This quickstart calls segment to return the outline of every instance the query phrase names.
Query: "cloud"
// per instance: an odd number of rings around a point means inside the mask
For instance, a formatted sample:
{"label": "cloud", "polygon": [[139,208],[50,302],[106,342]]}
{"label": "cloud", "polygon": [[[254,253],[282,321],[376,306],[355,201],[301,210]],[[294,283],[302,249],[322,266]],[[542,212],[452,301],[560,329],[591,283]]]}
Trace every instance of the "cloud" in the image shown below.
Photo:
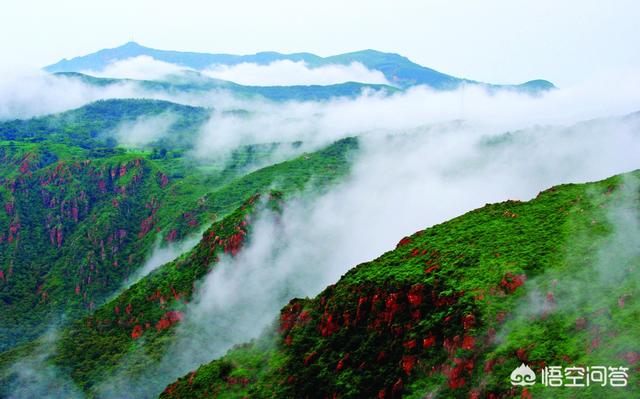
{"label": "cloud", "polygon": [[[266,65],[251,63],[242,63],[234,65],[227,65],[217,64],[200,71],[203,75],[244,85],[263,86],[318,85],[328,85],[349,82],[356,82],[378,84],[390,84],[381,71],[367,69],[363,64],[356,62],[347,65],[337,64],[330,64],[318,67],[311,67],[303,61],[278,60]],[[144,80],[161,80],[169,76],[195,70],[191,68],[158,60],[145,55],[119,60],[115,60],[100,70],[86,70],[80,72],[97,77]]]}
{"label": "cloud", "polygon": [[195,246],[201,239],[202,232],[200,232],[179,242],[173,242],[163,246],[159,238],[142,266],[136,270],[133,274],[129,276],[123,286],[123,290],[134,284],[142,278],[161,266],[175,259]]}
{"label": "cloud", "polygon": [[9,399],[28,399],[62,397],[72,399],[81,399],[85,396],[64,373],[51,364],[49,359],[52,355],[52,350],[57,334],[53,328],[43,336],[33,352],[13,363],[7,371],[11,376],[11,383],[6,387]]}
{"label": "cloud", "polygon": [[201,72],[206,75],[215,78],[234,82],[240,84],[258,86],[281,86],[304,85],[328,85],[349,82],[355,82],[377,84],[390,84],[381,71],[367,69],[363,64],[356,62],[347,65],[335,64],[330,64],[318,67],[311,67],[303,61],[278,60],[266,65],[251,63],[242,63],[230,66],[226,65],[213,65]]}
{"label": "cloud", "polygon": [[165,112],[158,115],[146,116],[140,116],[135,121],[125,122],[119,125],[115,132],[115,137],[121,145],[129,147],[141,147],[166,136],[170,131],[172,127],[179,118],[176,114],[169,112]]}
{"label": "cloud", "polygon": [[[490,92],[481,87],[469,85],[454,91],[436,91],[426,87],[417,87],[391,95],[367,91],[356,99],[340,98],[322,102],[304,101],[274,102],[265,100],[237,98],[224,92],[213,92],[196,99],[183,97],[182,101],[213,107],[215,111],[198,136],[195,153],[196,157],[221,156],[240,144],[303,141],[306,150],[311,150],[343,137],[355,135],[380,135],[404,132],[458,120],[474,125],[474,129],[492,133],[525,129],[532,126],[569,125],[585,120],[635,112],[640,106],[640,93],[634,89],[640,82],[640,73],[628,73],[586,82],[580,85],[550,91],[537,96],[506,90]],[[247,112],[229,112],[240,109]]]}
{"label": "cloud", "polygon": [[191,69],[155,59],[144,55],[115,61],[110,63],[101,70],[94,70],[80,71],[93,76],[111,78],[146,80],[161,80],[167,76],[185,71]]}
{"label": "cloud", "polygon": [[136,97],[139,92],[136,85],[123,83],[104,87],[99,87],[88,85],[77,79],[56,75],[47,74],[41,71],[6,71],[0,82],[0,120],[6,119],[27,118],[40,115],[60,112],[79,107],[88,103],[99,99]]}

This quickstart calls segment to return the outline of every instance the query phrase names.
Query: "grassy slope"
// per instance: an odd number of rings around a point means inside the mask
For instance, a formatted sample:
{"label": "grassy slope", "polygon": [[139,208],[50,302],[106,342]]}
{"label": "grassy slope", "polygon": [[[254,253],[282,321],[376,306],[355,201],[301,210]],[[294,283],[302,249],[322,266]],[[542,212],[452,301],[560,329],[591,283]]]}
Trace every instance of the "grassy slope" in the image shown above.
{"label": "grassy slope", "polygon": [[[225,169],[200,171],[190,159],[181,157],[180,150],[161,155],[156,149],[129,151],[115,147],[109,135],[123,123],[167,112],[178,115],[170,134],[174,138],[190,136],[209,113],[203,109],[150,100],[110,100],[97,102],[75,110],[49,116],[0,123],[0,205],[3,210],[0,216],[0,349],[6,349],[40,335],[49,324],[64,315],[71,319],[95,307],[122,284],[123,280],[143,263],[159,233],[171,232],[171,240],[178,240],[209,223],[214,213],[202,205],[203,196],[238,176],[242,168],[263,156],[260,148],[241,149],[234,155],[232,164]],[[232,210],[237,202],[215,208],[216,212]],[[165,143],[159,140],[155,144],[161,148]]]}
{"label": "grassy slope", "polygon": [[[54,362],[70,374],[74,381],[83,388],[88,389],[114,368],[121,357],[127,354],[139,352],[149,355],[149,359],[159,359],[172,335],[178,313],[192,295],[194,284],[206,274],[220,251],[235,253],[248,229],[244,216],[252,207],[244,201],[255,193],[276,189],[285,196],[294,194],[305,188],[321,188],[348,172],[350,153],[357,148],[357,139],[345,139],[317,152],[303,155],[292,160],[264,168],[232,180],[206,196],[198,203],[198,210],[204,214],[219,214],[219,221],[205,232],[199,245],[186,255],[162,267],[99,308],[88,317],[75,323],[62,334]],[[12,352],[5,353],[0,362],[7,364],[31,349],[19,348]],[[140,369],[130,371],[133,376],[146,365],[140,365]],[[12,375],[4,375],[5,380],[10,380]]]}
{"label": "grassy slope", "polygon": [[90,309],[119,285],[128,274],[144,261],[144,256],[155,240],[154,222],[163,197],[171,190],[171,186],[163,183],[161,169],[154,163],[134,154],[120,154],[106,158],[94,159],[70,156],[48,163],[47,157],[68,149],[56,151],[55,144],[48,149],[36,144],[13,144],[0,146],[3,158],[0,200],[4,209],[0,218],[0,256],[1,263],[0,295],[2,307],[0,322],[4,327],[2,341],[4,347],[29,339],[39,334],[54,315],[63,310],[72,314]]}
{"label": "grassy slope", "polygon": [[[161,398],[322,397],[358,398],[425,397],[576,397],[638,397],[640,386],[634,375],[640,368],[638,284],[640,271],[637,252],[625,257],[616,256],[633,245],[614,241],[609,215],[626,198],[628,217],[637,218],[639,209],[637,185],[631,197],[621,175],[600,182],[553,187],[526,203],[510,201],[486,206],[403,239],[396,249],[371,262],[360,264],[313,299],[294,299],[283,309],[271,335],[234,349],[224,356],[179,379],[166,388]],[[524,391],[509,384],[510,371],[525,361],[537,371],[545,365],[599,365],[631,367],[629,388],[545,388],[539,384]],[[616,280],[607,286],[598,279],[598,252],[603,249],[617,271]],[[577,301],[579,293],[586,297],[584,304]],[[526,313],[534,304],[539,311]],[[637,235],[625,239],[637,242]]]}
{"label": "grassy slope", "polygon": [[[182,154],[195,130],[209,113],[204,109],[151,100],[110,100],[93,103],[79,109],[44,117],[0,123],[0,198],[0,327],[0,350],[5,350],[39,336],[52,322],[57,322],[63,316],[71,320],[95,308],[122,285],[123,281],[141,265],[157,240],[176,241],[196,232],[233,210],[255,192],[282,185],[282,176],[288,176],[284,189],[297,190],[308,181],[311,174],[317,174],[319,184],[323,177],[344,172],[347,164],[346,153],[357,146],[356,140],[344,140],[322,151],[247,174],[247,167],[257,162],[263,163],[278,144],[243,147],[235,151],[228,164],[207,169]],[[127,150],[113,146],[108,134],[123,123],[171,111],[178,118],[170,133],[173,141],[183,143],[165,154],[159,151],[166,143],[161,140],[153,143],[150,148]]]}

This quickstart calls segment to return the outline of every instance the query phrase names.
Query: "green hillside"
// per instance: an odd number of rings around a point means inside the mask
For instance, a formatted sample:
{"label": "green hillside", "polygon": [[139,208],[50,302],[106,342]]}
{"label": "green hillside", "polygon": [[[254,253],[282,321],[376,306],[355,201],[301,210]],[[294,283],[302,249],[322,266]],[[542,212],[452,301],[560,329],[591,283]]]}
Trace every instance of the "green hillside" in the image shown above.
{"label": "green hillside", "polygon": [[[0,297],[0,350],[5,350],[38,337],[51,325],[75,318],[96,309],[142,266],[155,244],[179,241],[203,230],[216,218],[220,218],[234,210],[252,195],[270,188],[281,188],[286,194],[306,187],[311,178],[318,187],[346,172],[349,162],[346,154],[358,147],[355,139],[346,139],[313,154],[308,154],[274,165],[268,165],[270,156],[281,144],[243,146],[236,149],[224,164],[202,164],[187,155],[191,138],[208,115],[208,110],[152,100],[111,100],[93,103],[79,109],[44,117],[0,123]],[[177,118],[168,132],[169,141],[158,140],[140,149],[127,149],[118,145],[109,135],[115,127],[137,118],[155,115],[170,111]],[[256,165],[266,165],[265,167],[254,171]]]}
{"label": "green hillside", "polygon": [[[638,181],[639,171],[594,183],[561,185],[545,191],[529,202],[510,201],[489,205],[402,239],[395,250],[354,268],[315,298],[294,299],[283,309],[271,332],[254,341],[232,349],[222,358],[200,367],[167,387],[161,398],[305,398],[414,398],[593,397],[630,398],[640,395],[640,382],[632,372],[640,370],[639,316],[640,251],[637,243],[640,208]],[[552,388],[537,384],[530,388],[511,387],[509,373],[524,361],[538,373],[545,365],[622,366],[631,369],[628,387]]]}

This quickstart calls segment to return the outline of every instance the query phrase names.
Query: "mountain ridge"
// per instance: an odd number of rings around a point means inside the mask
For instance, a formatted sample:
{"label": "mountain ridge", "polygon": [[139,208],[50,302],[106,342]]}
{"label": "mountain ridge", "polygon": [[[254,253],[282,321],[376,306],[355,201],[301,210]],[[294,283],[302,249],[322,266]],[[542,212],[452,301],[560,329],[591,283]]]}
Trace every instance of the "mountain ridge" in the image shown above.
{"label": "mountain ridge", "polygon": [[473,80],[455,77],[415,63],[401,55],[368,49],[325,57],[306,52],[287,54],[270,51],[260,52],[250,55],[222,54],[160,50],[143,46],[135,42],[129,42],[121,46],[100,50],[90,54],[69,59],[63,59],[56,63],[43,67],[46,72],[78,72],[94,70],[101,70],[111,62],[144,55],[162,61],[197,70],[201,70],[215,64],[226,65],[236,65],[242,63],[254,63],[260,65],[267,65],[274,61],[287,60],[295,62],[301,61],[307,63],[309,67],[314,68],[332,64],[347,65],[357,61],[368,68],[382,72],[388,81],[402,89],[417,85],[426,85],[441,90],[454,89],[464,83],[485,85],[495,88],[513,88],[531,91],[549,90],[556,87],[550,82],[538,78],[521,84],[509,85],[494,85]]}
{"label": "mountain ridge", "polygon": [[[314,298],[292,299],[274,323],[273,328],[254,341],[236,346],[221,358],[204,365],[167,386],[160,398],[242,397],[315,398],[425,398],[440,397],[453,398],[572,397],[577,391],[563,391],[543,386],[513,387],[509,382],[510,371],[525,362],[539,373],[546,364],[569,366],[602,362],[639,368],[640,348],[613,334],[621,328],[639,329],[632,321],[638,311],[638,300],[630,301],[638,271],[636,255],[624,270],[624,281],[606,288],[607,295],[587,294],[594,303],[584,309],[571,307],[576,280],[594,280],[592,260],[584,257],[593,252],[594,243],[605,244],[612,233],[608,212],[619,207],[638,212],[638,186],[630,182],[640,177],[638,170],[599,181],[581,184],[564,184],[549,188],[528,202],[510,200],[484,206],[401,239],[395,249],[353,268]],[[579,392],[587,397],[632,397],[640,388],[632,383],[622,389],[597,387]],[[540,299],[544,308],[531,314],[522,311],[522,302]],[[542,289],[541,299],[530,295]]]}

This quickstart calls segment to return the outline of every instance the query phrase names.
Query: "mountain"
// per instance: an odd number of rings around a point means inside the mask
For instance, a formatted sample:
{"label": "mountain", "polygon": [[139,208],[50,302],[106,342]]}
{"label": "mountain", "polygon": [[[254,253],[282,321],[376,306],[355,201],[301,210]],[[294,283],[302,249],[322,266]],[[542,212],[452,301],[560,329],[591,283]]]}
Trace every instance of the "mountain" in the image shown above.
{"label": "mountain", "polygon": [[[101,128],[110,130],[115,121],[132,117],[142,109],[146,115],[167,111],[199,114],[206,110],[151,100],[112,100],[95,103],[63,114],[0,125],[0,132],[12,138],[9,148],[27,147],[29,156],[21,154],[5,159],[6,164],[17,171],[4,183],[15,189],[1,197],[7,213],[0,226],[11,234],[0,245],[4,267],[0,287],[4,307],[0,314],[3,331],[1,363],[13,362],[37,350],[46,327],[64,318],[78,321],[62,332],[56,355],[61,366],[83,387],[90,389],[122,356],[139,351],[128,343],[139,333],[146,345],[140,347],[159,354],[170,339],[172,319],[191,296],[196,283],[210,270],[211,262],[224,252],[234,254],[242,244],[241,229],[247,229],[244,217],[258,203],[256,194],[278,189],[273,198],[286,198],[305,189],[322,189],[347,172],[350,161],[349,154],[357,149],[357,139],[344,139],[324,149],[252,171],[243,171],[242,165],[255,162],[264,151],[277,151],[276,145],[267,148],[253,147],[238,151],[228,168],[216,173],[209,170],[202,172],[190,161],[179,156],[180,151],[171,150],[163,158],[151,151],[124,151],[120,148],[101,148]],[[168,243],[180,240],[208,225],[212,220],[218,220],[204,234],[201,242],[194,249],[120,292],[123,282],[140,267],[158,239]],[[5,368],[1,377],[4,387],[10,387],[14,375]],[[72,128],[78,144],[75,150],[63,132]],[[105,330],[106,320],[114,311],[119,318]],[[102,111],[107,112],[109,117],[82,119]],[[133,319],[142,324],[129,325]],[[8,394],[0,389],[0,397]],[[115,299],[106,301],[116,292]]]}
{"label": "mountain", "polygon": [[161,80],[147,80],[100,78],[76,72],[55,72],[56,76],[79,80],[86,84],[101,87],[126,84],[134,84],[145,90],[174,94],[181,93],[199,94],[214,90],[224,90],[240,97],[253,97],[257,96],[276,101],[320,101],[338,97],[354,98],[367,91],[390,94],[400,91],[398,88],[388,85],[351,82],[329,85],[262,86],[250,86],[237,84],[233,82],[207,77],[195,71],[186,71],[180,74],[171,75]]}
{"label": "mountain", "polygon": [[[400,88],[405,88],[417,85],[425,85],[438,89],[453,89],[464,83],[475,84],[483,84],[476,81],[454,77],[417,64],[398,54],[380,52],[373,50],[366,50],[326,57],[322,57],[309,53],[282,54],[275,52],[262,52],[251,55],[215,54],[158,50],[142,46],[134,42],[129,42],[119,47],[108,49],[104,49],[88,55],[76,57],[70,60],[64,59],[43,69],[49,72],[71,72],[100,71],[112,62],[140,56],[148,56],[158,60],[197,70],[202,70],[213,65],[236,65],[240,63],[252,63],[263,65],[279,60],[300,61],[304,62],[311,67],[317,67],[334,64],[346,65],[357,61],[370,69],[382,72],[388,81]],[[518,85],[487,85],[491,87],[518,89],[529,91],[549,90],[555,87],[552,83],[542,80],[534,80]]]}
{"label": "mountain", "polygon": [[638,236],[630,236],[626,226],[638,226],[640,206],[639,171],[593,183],[560,185],[546,190],[529,202],[510,201],[489,205],[401,239],[396,248],[369,262],[357,266],[314,298],[293,299],[282,310],[272,329],[256,340],[233,348],[224,356],[189,373],[166,387],[160,398],[337,398],[416,398],[433,397],[456,398],[558,397],[621,398],[637,397],[640,393],[638,381],[630,381],[627,387],[552,388],[539,383],[525,388],[510,385],[510,372],[525,362],[540,376],[543,366],[603,365],[628,367],[629,373],[640,371],[640,345],[638,341],[640,304],[636,296],[640,274],[640,256],[629,248]]}
{"label": "mountain", "polygon": [[[260,145],[242,145],[230,152],[228,161],[220,165],[203,165],[185,154],[193,148],[198,129],[210,116],[212,110],[153,100],[109,100],[96,102],[77,109],[49,116],[0,123],[0,292],[0,350],[6,350],[40,336],[51,325],[93,312],[144,264],[151,251],[158,243],[171,244],[198,233],[215,219],[230,213],[250,196],[269,187],[285,187],[276,180],[286,175],[288,188],[298,187],[307,181],[311,173],[294,161],[274,166],[271,154],[284,149],[295,158],[300,144],[275,143]],[[166,134],[134,149],[119,146],[116,132],[123,126],[130,136],[136,121],[148,121],[171,114]],[[323,168],[333,166],[332,173],[344,173],[346,161],[333,163],[330,150],[308,158],[304,164],[313,170],[318,184],[322,183]],[[344,151],[353,147],[353,143],[344,147]]]}

